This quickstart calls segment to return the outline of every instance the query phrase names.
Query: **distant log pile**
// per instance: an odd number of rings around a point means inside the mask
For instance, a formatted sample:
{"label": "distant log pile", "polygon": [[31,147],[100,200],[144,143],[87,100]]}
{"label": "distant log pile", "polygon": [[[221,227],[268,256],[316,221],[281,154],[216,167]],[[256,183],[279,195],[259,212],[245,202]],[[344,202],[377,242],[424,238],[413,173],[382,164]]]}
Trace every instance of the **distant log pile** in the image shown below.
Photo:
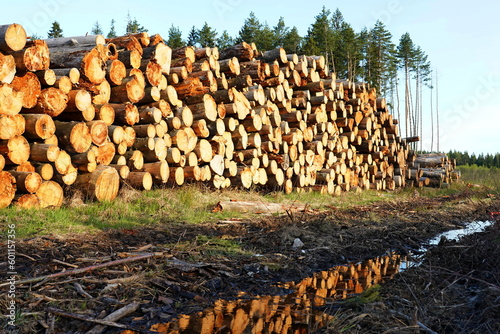
{"label": "distant log pile", "polygon": [[63,201],[63,189],[79,189],[88,199],[113,200],[122,184],[147,190],[156,185],[179,186],[188,182],[203,182],[215,188],[238,187],[254,187],[288,192],[312,190],[335,194],[352,189],[395,189],[414,179],[407,164],[414,159],[404,139],[400,138],[397,122],[389,112],[385,100],[367,85],[338,79],[329,71],[323,56],[301,56],[286,53],[282,48],[263,52],[244,42],[227,49],[185,47],[173,50],[165,44],[160,36],[143,33],[107,39],[100,35],[28,41],[22,25],[0,25],[0,172],[0,208],[14,204],[24,207],[60,206]]}
{"label": "distant log pile", "polygon": [[423,154],[417,155],[413,161],[409,163],[409,167],[407,177],[412,185],[416,187],[423,187],[427,186],[432,187],[446,187],[454,181],[460,178],[460,172],[455,170],[456,166],[456,161],[453,159],[449,159],[446,154],[438,153],[432,153],[430,154]]}

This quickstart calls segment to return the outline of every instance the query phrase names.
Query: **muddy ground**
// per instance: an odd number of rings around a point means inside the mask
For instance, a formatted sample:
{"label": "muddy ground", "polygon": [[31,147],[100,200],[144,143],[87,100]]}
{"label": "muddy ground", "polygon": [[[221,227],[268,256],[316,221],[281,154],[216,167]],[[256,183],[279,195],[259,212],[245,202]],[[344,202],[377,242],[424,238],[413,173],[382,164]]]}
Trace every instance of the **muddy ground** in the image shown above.
{"label": "muddy ground", "polygon": [[[147,333],[153,324],[169,322],[182,314],[192,314],[210,306],[218,299],[233,299],[242,291],[249,295],[274,295],[286,293],[274,283],[296,281],[339,264],[366,259],[395,251],[401,254],[418,253],[419,246],[438,233],[463,226],[466,222],[490,219],[490,212],[500,211],[500,198],[490,195],[479,201],[468,191],[455,195],[429,199],[416,195],[411,199],[399,199],[345,209],[332,207],[323,211],[296,212],[274,217],[258,216],[250,220],[227,222],[215,222],[198,225],[172,223],[162,228],[104,231],[98,235],[50,236],[22,240],[17,243],[17,270],[21,278],[33,278],[68,270],[102,264],[136,255],[155,253],[154,257],[81,273],[18,285],[16,292],[18,319],[12,333],[85,333],[97,324],[88,321],[76,320],[69,315],[99,319],[135,301],[139,306],[135,312],[117,321],[135,331]],[[485,233],[479,234],[460,243],[444,242],[429,252],[421,266],[407,270],[382,285],[375,300],[359,303],[331,302],[321,310],[335,317],[322,330],[314,326],[299,332],[339,333],[500,333],[500,228],[498,224]],[[2,287],[1,308],[6,309],[6,287]],[[105,333],[120,333],[123,329],[106,327]],[[297,237],[303,244],[302,248],[291,247]],[[241,244],[241,249],[233,250],[234,244]]]}

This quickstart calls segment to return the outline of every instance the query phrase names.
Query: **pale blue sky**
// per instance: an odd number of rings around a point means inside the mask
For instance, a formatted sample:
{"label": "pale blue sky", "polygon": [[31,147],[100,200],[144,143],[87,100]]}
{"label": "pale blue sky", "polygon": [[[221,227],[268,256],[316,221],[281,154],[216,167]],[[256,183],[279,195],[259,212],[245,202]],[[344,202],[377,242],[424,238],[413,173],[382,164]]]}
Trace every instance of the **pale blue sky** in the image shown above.
{"label": "pale blue sky", "polygon": [[[21,23],[29,34],[34,33],[45,37],[53,20],[59,21],[66,36],[82,35],[90,31],[97,19],[107,34],[111,19],[115,19],[118,34],[124,33],[127,11],[152,33],[158,33],[166,37],[170,25],[178,26],[184,33],[184,38],[193,25],[199,28],[206,22],[220,33],[225,30],[235,37],[250,12],[254,11],[259,20],[273,26],[282,15],[288,26],[297,26],[300,34],[304,35],[323,5],[333,11],[338,7],[346,19],[357,32],[364,27],[371,28],[377,19],[384,22],[393,35],[395,44],[403,33],[409,32],[415,44],[422,47],[439,74],[439,102],[441,118],[441,132],[440,149],[446,151],[453,149],[478,153],[500,153],[500,22],[498,18],[500,11],[500,2],[479,0],[473,2],[460,0],[429,0],[411,1],[397,0],[377,1],[359,0],[351,3],[343,1],[314,2],[297,1],[229,0],[147,1],[114,1],[26,0],[1,5],[0,24]],[[425,126],[423,142],[425,150],[430,148],[430,126]],[[430,124],[428,92],[424,92],[425,117]]]}

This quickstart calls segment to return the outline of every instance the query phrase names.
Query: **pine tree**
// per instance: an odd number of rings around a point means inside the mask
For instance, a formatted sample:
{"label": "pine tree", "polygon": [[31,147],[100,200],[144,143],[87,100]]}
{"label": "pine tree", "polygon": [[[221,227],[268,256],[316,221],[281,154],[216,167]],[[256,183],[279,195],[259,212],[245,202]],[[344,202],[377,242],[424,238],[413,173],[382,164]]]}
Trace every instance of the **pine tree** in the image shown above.
{"label": "pine tree", "polygon": [[195,46],[198,44],[199,32],[193,25],[188,35],[186,43],[189,46]]}
{"label": "pine tree", "polygon": [[238,43],[245,42],[250,43],[254,42],[257,43],[260,32],[262,28],[262,25],[256,17],[254,12],[251,12],[249,16],[245,21],[244,24],[240,30],[237,40]]}
{"label": "pine tree", "polygon": [[404,70],[405,78],[405,133],[408,138],[410,133],[409,129],[410,125],[410,116],[412,113],[411,107],[410,90],[410,73],[413,67],[415,54],[415,47],[409,33],[406,33],[401,36],[399,44],[397,47],[397,55],[399,67]]}
{"label": "pine tree", "polygon": [[177,27],[175,27],[172,25],[169,29],[168,33],[168,37],[167,44],[168,45],[173,49],[185,46],[185,42],[182,39],[182,34],[181,30]]}
{"label": "pine tree", "polygon": [[63,31],[60,25],[57,21],[54,21],[50,30],[48,33],[48,38],[56,38],[63,37]]}
{"label": "pine tree", "polygon": [[107,35],[107,38],[113,38],[117,37],[116,31],[115,28],[115,21],[113,18],[111,21],[110,30]]}
{"label": "pine tree", "polygon": [[335,36],[332,28],[330,15],[332,13],[323,6],[322,11],[315,17],[315,21],[308,30],[307,34],[304,38],[304,42],[302,50],[302,53],[312,55],[323,55],[325,56],[330,67],[334,71],[336,71],[336,65],[334,61],[333,50],[334,52],[334,40]]}
{"label": "pine tree", "polygon": [[227,30],[224,30],[221,35],[217,40],[217,47],[221,50],[223,50],[235,44],[235,40],[228,34]]}
{"label": "pine tree", "polygon": [[274,31],[269,27],[267,23],[265,23],[259,31],[258,31],[256,40],[252,41],[256,44],[258,50],[270,50],[276,48],[277,44]]}
{"label": "pine tree", "polygon": [[281,16],[277,24],[273,28],[273,30],[275,42],[274,48],[279,47],[284,47],[284,44],[290,29],[286,26],[283,16],[282,18]]}
{"label": "pine tree", "polygon": [[197,42],[199,43],[201,47],[215,47],[215,46],[217,42],[217,34],[216,30],[212,28],[205,22],[203,26],[198,32],[198,38]]}
{"label": "pine tree", "polygon": [[366,35],[366,41],[364,41],[365,46],[364,77],[367,82],[384,96],[390,91],[392,82],[397,73],[397,68],[395,65],[395,46],[392,42],[392,36],[381,21],[377,21],[375,25]]}
{"label": "pine tree", "polygon": [[102,28],[97,20],[94,24],[93,29],[92,27],[91,33],[92,35],[96,35],[103,34],[103,32]]}
{"label": "pine tree", "polygon": [[132,20],[130,16],[130,14],[128,14],[127,18],[126,33],[127,35],[132,34],[140,33],[143,32],[147,32],[148,30],[144,27],[138,23],[137,19],[135,18]]}
{"label": "pine tree", "polygon": [[298,32],[298,30],[294,25],[288,32],[284,38],[282,46],[286,51],[288,53],[299,53],[301,47],[302,39]]}

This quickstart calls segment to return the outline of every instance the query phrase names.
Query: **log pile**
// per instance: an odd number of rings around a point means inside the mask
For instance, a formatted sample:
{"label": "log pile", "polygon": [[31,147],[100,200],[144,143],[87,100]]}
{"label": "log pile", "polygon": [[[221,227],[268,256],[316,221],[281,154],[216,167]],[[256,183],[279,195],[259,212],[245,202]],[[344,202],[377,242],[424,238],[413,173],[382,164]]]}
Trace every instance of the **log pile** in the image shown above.
{"label": "log pile", "polygon": [[442,153],[432,153],[430,154],[422,154],[416,155],[415,159],[410,163],[407,176],[413,186],[418,187],[435,187],[439,188],[444,187],[448,187],[451,183],[460,178],[460,171],[456,170],[456,159],[449,159],[447,155]]}
{"label": "log pile", "polygon": [[161,36],[144,33],[107,39],[100,35],[29,41],[21,25],[0,25],[0,172],[0,207],[14,204],[24,207],[62,205],[63,189],[78,190],[90,199],[111,200],[116,197],[120,186],[124,184],[147,190],[156,185],[175,186],[190,182],[203,182],[217,189],[229,187],[282,189],[286,192],[314,190],[334,194],[353,189],[394,189],[405,185],[410,173],[406,162],[412,157],[405,140],[400,137],[397,122],[389,112],[385,100],[366,84],[337,79],[329,70],[323,56],[301,56],[286,53],[282,48],[263,52],[244,42],[227,49],[185,47],[173,50],[163,42]]}

